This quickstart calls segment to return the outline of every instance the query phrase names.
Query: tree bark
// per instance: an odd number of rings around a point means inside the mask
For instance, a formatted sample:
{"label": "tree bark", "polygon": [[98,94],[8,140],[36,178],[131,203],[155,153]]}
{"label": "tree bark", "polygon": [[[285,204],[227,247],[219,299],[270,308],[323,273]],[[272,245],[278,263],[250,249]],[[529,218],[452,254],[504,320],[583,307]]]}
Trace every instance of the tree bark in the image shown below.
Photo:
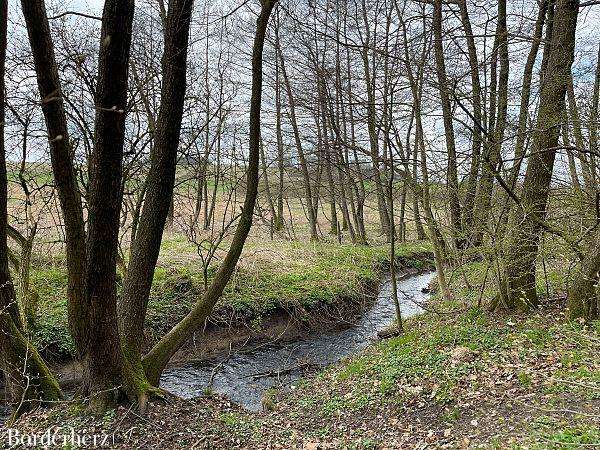
{"label": "tree bark", "polygon": [[442,33],[442,0],[434,0],[433,26],[434,36],[434,45],[437,77],[442,109],[446,143],[446,148],[448,156],[447,169],[447,176],[448,192],[452,230],[455,245],[457,249],[462,249],[465,243],[462,230],[461,213],[461,207],[459,197],[459,192],[456,149],[455,139],[451,106],[449,97],[448,84],[446,69],[443,50]]}
{"label": "tree bark", "polygon": [[142,361],[143,332],[150,291],[174,187],[176,166],[186,89],[186,75],[188,46],[193,0],[170,0],[165,27],[165,38],[162,67],[163,73],[161,92],[161,104],[155,131],[145,198],[134,243],[132,244],[131,259],[126,277],[124,281],[122,298],[119,304],[119,327],[125,359],[125,366],[134,376],[128,381],[134,384],[129,386],[130,392],[137,397],[144,396],[149,386],[143,370]]}
{"label": "tree bark", "polygon": [[127,104],[128,71],[134,9],[134,0],[106,0],[103,12],[95,103],[96,112],[95,125],[95,142],[89,166],[89,186],[87,254],[86,300],[89,306],[89,338],[86,359],[87,382],[90,395],[90,410],[99,413],[116,404],[122,379],[122,359],[117,322],[116,265],[118,250],[120,215],[122,200],[122,168],[125,132],[125,119]]}
{"label": "tree bark", "polygon": [[314,198],[311,186],[311,182],[306,159],[301,140],[295,112],[295,102],[291,84],[286,71],[282,50],[278,46],[277,51],[280,64],[281,72],[286,89],[288,98],[289,116],[292,127],[302,173],[304,182],[306,201],[306,206],[308,214],[311,238],[313,240],[318,240],[317,223],[317,219],[316,212],[313,205]]}
{"label": "tree bark", "polygon": [[86,263],[85,234],[82,205],[73,162],[73,151],[70,141],[54,49],[49,27],[44,0],[22,0],[21,4],[32,51],[43,113],[47,129],[53,175],[61,206],[65,228],[68,281],[68,306],[69,324],[80,358],[86,353],[88,329],[87,325],[89,308],[85,295]]}
{"label": "tree bark", "polygon": [[262,80],[262,60],[265,37],[269,18],[276,0],[261,0],[261,14],[258,16],[252,55],[252,92],[250,104],[249,145],[249,157],[247,177],[246,195],[241,215],[229,250],[207,290],[186,317],[162,338],[145,357],[143,361],[147,378],[152,384],[157,385],[161,374],[172,355],[180,348],[193,332],[203,324],[222,293],[234,270],[251,227],[258,189],[261,128],[260,120],[261,110]]}
{"label": "tree bark", "polygon": [[6,59],[8,4],[7,0],[1,0],[0,5],[0,368],[3,372],[6,382],[7,401],[15,408],[9,423],[25,412],[40,404],[48,404],[63,399],[62,393],[56,380],[36,350],[30,343],[23,331],[14,288],[9,268],[7,239],[8,217],[8,188],[5,147],[4,142],[5,116],[5,63]]}
{"label": "tree bark", "polygon": [[561,123],[565,106],[565,95],[574,57],[575,34],[579,4],[579,0],[557,0],[552,36],[547,65],[541,90],[538,116],[533,137],[533,151],[528,163],[521,199],[521,208],[516,209],[509,226],[513,236],[509,244],[506,261],[506,280],[507,290],[506,307],[527,309],[538,304],[535,282],[535,266],[541,229],[538,219],[544,219]]}

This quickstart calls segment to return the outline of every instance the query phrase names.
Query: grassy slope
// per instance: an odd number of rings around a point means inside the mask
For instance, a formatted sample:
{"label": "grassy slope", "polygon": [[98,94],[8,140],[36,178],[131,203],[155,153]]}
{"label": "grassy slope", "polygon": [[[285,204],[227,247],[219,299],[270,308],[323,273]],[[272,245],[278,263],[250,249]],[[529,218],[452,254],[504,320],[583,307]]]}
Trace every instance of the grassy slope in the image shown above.
{"label": "grassy slope", "polygon": [[[262,429],[275,430],[268,438],[283,442],[301,435],[303,442],[327,442],[339,446],[407,448],[426,444],[449,448],[481,446],[485,448],[588,448],[600,444],[600,322],[588,326],[566,322],[563,314],[564,300],[559,298],[549,301],[537,312],[529,316],[507,317],[470,307],[478,296],[486,272],[480,263],[464,267],[460,282],[455,281],[454,292],[457,302],[453,305],[437,305],[443,314],[430,313],[411,320],[406,335],[374,345],[364,353],[324,372],[315,378],[303,382],[293,392],[274,399],[274,411],[261,419]],[[548,274],[551,292],[560,281],[557,272]],[[452,356],[458,347],[469,349],[464,360]],[[266,436],[259,434],[247,437],[263,443]]]}
{"label": "grassy slope", "polygon": [[[451,305],[432,304],[441,314],[430,313],[409,320],[406,335],[370,346],[365,352],[298,383],[291,392],[273,392],[265,402],[271,411],[258,414],[250,413],[218,397],[152,404],[150,415],[143,421],[126,409],[111,413],[101,422],[81,416],[77,405],[60,408],[44,416],[25,420],[19,427],[31,429],[57,422],[83,428],[95,427],[112,433],[135,426],[135,431],[119,448],[130,448],[145,442],[164,442],[162,448],[268,448],[422,448],[563,449],[590,448],[600,444],[600,322],[589,326],[566,322],[563,315],[564,301],[559,296],[547,301],[537,313],[513,317],[489,313],[471,306],[478,297],[486,271],[481,264],[472,264],[454,277],[455,302]],[[466,358],[453,357],[457,348],[466,348]],[[558,281],[557,273],[549,273],[548,279]]]}
{"label": "grassy slope", "polygon": [[[301,315],[316,304],[328,304],[341,299],[358,299],[362,294],[361,285],[376,281],[379,276],[378,267],[388,259],[388,249],[382,246],[368,247],[321,242],[316,245],[310,242],[292,242],[277,240],[265,243],[250,242],[244,251],[238,270],[229,284],[212,317],[213,322],[224,324],[233,320],[241,320],[260,327],[261,318],[279,308],[283,308]],[[160,336],[188,312],[190,307],[201,295],[203,287],[201,264],[193,249],[185,239],[179,236],[170,236],[164,243],[154,280],[147,319],[147,333],[154,339]],[[61,266],[49,266],[33,270],[32,280],[41,298],[38,316],[38,324],[33,333],[40,348],[47,348],[63,356],[72,354],[74,348],[68,332],[66,306],[66,274]],[[424,247],[415,244],[398,248],[398,255],[408,256],[416,251],[422,251]]]}

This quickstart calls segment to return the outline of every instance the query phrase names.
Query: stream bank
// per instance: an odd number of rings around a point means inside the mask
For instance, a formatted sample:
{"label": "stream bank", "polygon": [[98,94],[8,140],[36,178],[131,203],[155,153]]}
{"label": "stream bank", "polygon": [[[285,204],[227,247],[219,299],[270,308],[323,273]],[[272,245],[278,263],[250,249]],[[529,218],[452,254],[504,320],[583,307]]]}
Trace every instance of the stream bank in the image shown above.
{"label": "stream bank", "polygon": [[[181,449],[372,449],[479,448],[529,450],[595,448],[600,445],[600,379],[600,321],[587,325],[566,321],[564,317],[564,296],[545,299],[539,310],[527,315],[490,314],[474,307],[486,274],[485,268],[472,263],[463,268],[464,277],[457,277],[452,285],[453,300],[448,304],[434,294],[425,313],[408,319],[402,336],[371,344],[364,350],[296,383],[294,389],[272,393],[270,409],[254,413],[215,393],[188,400],[179,398],[153,399],[144,418],[134,409],[124,406],[99,419],[83,414],[84,406],[77,402],[66,402],[48,410],[39,410],[22,418],[15,426],[22,433],[39,433],[56,426],[107,434],[114,439],[114,449],[142,448],[166,450]],[[7,437],[0,429],[0,442]]]}
{"label": "stream bank", "polygon": [[[375,300],[358,318],[337,323],[335,329],[314,330],[310,333],[292,340],[286,338],[247,348],[233,350],[216,358],[187,363],[167,369],[161,379],[161,387],[181,397],[188,399],[214,392],[218,393],[251,410],[259,411],[268,400],[265,396],[272,388],[286,388],[307,373],[322,369],[364,349],[377,338],[377,333],[392,325],[395,320],[394,304],[391,298],[391,280],[387,279],[380,286]],[[427,289],[436,273],[432,272],[419,273],[414,270],[406,270],[397,277],[399,297],[403,317],[407,318],[423,312],[423,303],[428,299]]]}
{"label": "stream bank", "polygon": [[[314,261],[319,266],[331,266],[330,270],[324,273],[324,278],[312,280],[309,273],[306,287],[309,301],[301,302],[294,299],[279,299],[274,306],[260,309],[265,312],[260,316],[257,310],[235,309],[230,302],[221,305],[218,311],[207,323],[204,329],[194,335],[173,358],[163,381],[175,393],[188,398],[214,390],[224,391],[217,386],[224,383],[216,376],[226,361],[239,364],[244,355],[258,351],[277,351],[287,347],[292,342],[306,342],[306,338],[316,334],[329,334],[347,330],[361,321],[362,315],[381,299],[377,294],[380,280],[389,266],[378,250],[369,249],[364,253],[357,253],[357,248],[348,246],[342,249],[336,248],[334,256],[339,258],[338,268],[334,268],[330,257]],[[414,274],[431,268],[430,253],[420,245],[412,245],[399,249],[398,270],[405,274]],[[78,363],[64,355],[50,362],[65,392],[73,392],[81,380],[81,369]],[[297,379],[301,374],[321,368],[327,361],[299,363],[297,367],[270,368],[278,377],[266,376],[265,379],[280,379],[281,371],[288,372],[288,380]],[[259,383],[264,386],[259,395],[252,395],[246,405],[254,410],[259,408],[262,395],[273,383]],[[329,280],[340,268],[347,272],[355,266],[354,271],[342,278],[342,282]],[[190,370],[198,380],[184,388],[181,379],[186,377],[185,373]],[[277,289],[284,290],[304,279],[291,270],[291,279],[297,280]],[[366,257],[373,254],[379,257],[370,262],[371,270],[366,270]],[[199,373],[189,367],[205,367]],[[245,374],[251,378],[260,374],[254,372]],[[216,381],[214,386],[206,383],[206,379]],[[249,390],[253,383],[243,383]],[[249,371],[253,365],[243,364]],[[235,281],[231,291],[237,290]],[[153,342],[149,335],[148,344]]]}

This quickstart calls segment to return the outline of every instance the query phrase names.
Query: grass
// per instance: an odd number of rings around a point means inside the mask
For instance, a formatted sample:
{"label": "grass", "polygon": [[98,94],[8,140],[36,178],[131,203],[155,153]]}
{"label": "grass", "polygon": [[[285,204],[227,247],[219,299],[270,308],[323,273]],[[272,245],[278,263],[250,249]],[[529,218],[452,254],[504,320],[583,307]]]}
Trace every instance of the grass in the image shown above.
{"label": "grass", "polygon": [[[276,240],[265,242],[249,242],[243,253],[239,266],[218,303],[211,320],[221,324],[238,320],[259,327],[263,318],[281,308],[295,313],[301,318],[308,318],[310,309],[317,305],[326,305],[337,301],[360,299],[364,294],[364,285],[377,281],[381,266],[389,259],[386,246],[360,246],[323,242],[316,244],[309,242]],[[185,315],[202,294],[204,284],[201,263],[192,245],[181,235],[173,234],[165,238],[154,277],[146,323],[147,331],[151,339],[157,339]],[[66,304],[66,272],[60,262],[47,266],[34,267],[31,279],[41,298],[33,337],[40,347],[61,356],[73,355],[74,346],[68,331]],[[399,246],[397,254],[408,259],[415,252],[426,250],[422,245]],[[209,279],[215,274],[213,266],[209,271]]]}
{"label": "grass", "polygon": [[[362,353],[326,370],[317,376],[299,383],[291,394],[281,394],[272,416],[291,418],[291,425],[314,437],[326,426],[329,431],[321,439],[325,443],[342,437],[359,442],[365,432],[377,436],[386,435],[386,440],[375,439],[375,444],[410,448],[418,442],[441,443],[465,446],[460,436],[468,436],[484,448],[545,448],[570,449],[600,446],[600,417],[597,413],[600,397],[600,360],[597,356],[600,349],[600,322],[589,325],[565,321],[563,313],[564,304],[555,299],[544,305],[542,309],[529,315],[505,316],[500,312],[493,314],[475,306],[485,269],[481,262],[463,266],[463,277],[456,277],[452,285],[455,300],[449,306],[434,298],[437,308],[450,314],[426,314],[408,319],[404,335],[375,344]],[[459,347],[470,349],[471,359],[453,360],[453,350]],[[404,430],[412,423],[410,436],[393,428],[399,417]],[[562,281],[557,271],[555,290]]]}

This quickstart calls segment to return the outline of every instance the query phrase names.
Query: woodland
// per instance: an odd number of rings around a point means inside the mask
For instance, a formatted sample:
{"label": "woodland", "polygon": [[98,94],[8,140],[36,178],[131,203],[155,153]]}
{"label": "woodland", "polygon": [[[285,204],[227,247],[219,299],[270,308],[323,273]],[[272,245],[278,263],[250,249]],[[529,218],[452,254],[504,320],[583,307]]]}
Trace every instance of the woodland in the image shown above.
{"label": "woodland", "polygon": [[103,435],[104,442],[46,443],[49,448],[461,448],[568,449],[600,447],[600,0],[0,0],[0,401],[0,439],[6,448],[34,448],[33,437],[68,430],[74,436]]}

